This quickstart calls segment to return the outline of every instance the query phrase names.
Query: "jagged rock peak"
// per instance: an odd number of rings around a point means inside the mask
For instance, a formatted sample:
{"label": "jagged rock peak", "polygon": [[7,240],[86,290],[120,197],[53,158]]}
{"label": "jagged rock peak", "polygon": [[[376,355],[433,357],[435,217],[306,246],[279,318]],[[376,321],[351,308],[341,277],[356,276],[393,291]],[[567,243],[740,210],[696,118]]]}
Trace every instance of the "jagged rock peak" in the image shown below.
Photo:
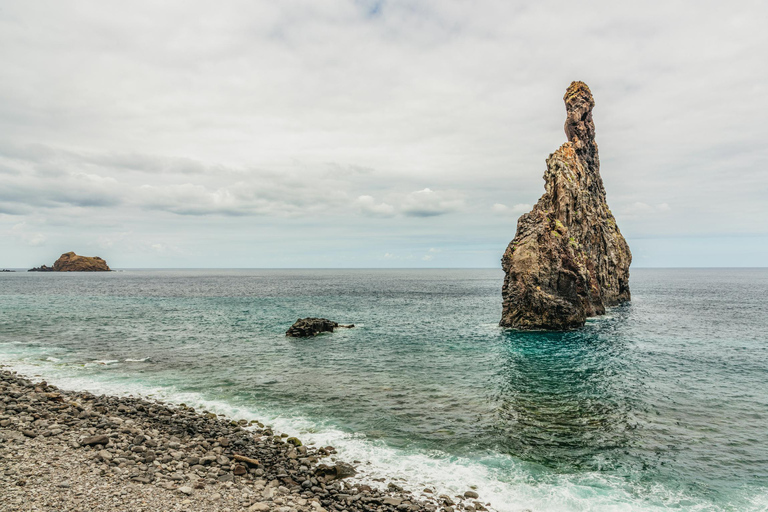
{"label": "jagged rock peak", "polygon": [[572,82],[563,97],[566,108],[565,131],[568,141],[546,159],[547,168],[544,174],[545,192],[531,212],[520,216],[515,237],[502,257],[502,266],[506,275],[502,291],[503,309],[500,325],[525,329],[568,329],[583,325],[588,317],[603,314],[608,307],[630,300],[629,281],[630,251],[606,202],[606,196],[601,176],[592,112],[595,102],[588,86],[582,82]]}
{"label": "jagged rock peak", "polygon": [[595,128],[592,116],[592,110],[595,105],[595,101],[589,88],[584,82],[574,81],[568,88],[563,98],[566,106],[567,115],[564,128],[568,141],[572,143],[581,156],[589,156],[590,163],[597,154],[597,146],[595,142]]}

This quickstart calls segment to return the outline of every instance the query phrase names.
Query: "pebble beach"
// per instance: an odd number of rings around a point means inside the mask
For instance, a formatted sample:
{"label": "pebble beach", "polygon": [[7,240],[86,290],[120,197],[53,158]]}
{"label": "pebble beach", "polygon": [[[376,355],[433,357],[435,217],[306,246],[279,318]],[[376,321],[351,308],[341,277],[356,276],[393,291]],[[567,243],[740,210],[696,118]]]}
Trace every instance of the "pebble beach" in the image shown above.
{"label": "pebble beach", "polygon": [[487,506],[472,489],[459,496],[438,495],[429,488],[418,494],[407,492],[393,482],[364,483],[356,479],[356,467],[365,461],[338,461],[333,447],[305,446],[300,439],[276,432],[258,421],[235,421],[212,413],[140,398],[109,396],[60,389],[43,381],[35,381],[11,371],[0,370],[0,511],[157,511],[161,510],[319,512],[346,511],[418,511],[471,512],[487,510]]}

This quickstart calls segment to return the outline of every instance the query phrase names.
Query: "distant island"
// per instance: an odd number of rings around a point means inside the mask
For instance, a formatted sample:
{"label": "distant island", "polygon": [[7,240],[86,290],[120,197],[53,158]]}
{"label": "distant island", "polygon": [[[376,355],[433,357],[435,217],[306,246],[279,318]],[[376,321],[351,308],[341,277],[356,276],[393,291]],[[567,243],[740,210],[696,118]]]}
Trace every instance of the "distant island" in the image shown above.
{"label": "distant island", "polygon": [[111,270],[104,259],[97,256],[91,257],[78,255],[73,252],[68,252],[61,255],[51,267],[44,265],[27,270],[30,272],[62,272],[83,271],[87,272],[100,271],[109,271]]}

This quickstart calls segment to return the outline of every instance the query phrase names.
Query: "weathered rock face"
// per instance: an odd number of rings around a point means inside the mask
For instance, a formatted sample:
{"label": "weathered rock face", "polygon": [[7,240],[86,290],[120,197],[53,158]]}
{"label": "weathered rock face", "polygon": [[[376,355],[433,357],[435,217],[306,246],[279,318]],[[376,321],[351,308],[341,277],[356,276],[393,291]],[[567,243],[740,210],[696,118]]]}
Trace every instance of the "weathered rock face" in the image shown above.
{"label": "weathered rock face", "polygon": [[32,271],[59,271],[63,272],[72,271],[111,271],[105,260],[99,257],[89,257],[77,255],[73,252],[69,252],[61,255],[61,257],[55,262],[53,267],[48,267],[44,265],[29,270]]}
{"label": "weathered rock face", "polygon": [[599,159],[592,113],[595,104],[590,89],[582,82],[572,82],[564,97],[567,113],[565,128],[568,141],[548,157],[545,175],[545,192],[531,211],[519,218],[515,237],[502,256],[502,266],[506,275],[502,291],[503,303],[501,326],[525,329],[547,329],[562,330],[583,326],[587,317],[604,314],[605,308],[630,300],[629,277],[631,253],[606,202],[606,195],[599,169]]}
{"label": "weathered rock face", "polygon": [[69,252],[61,255],[61,257],[55,262],[53,267],[54,271],[110,271],[110,269],[105,261],[99,257],[89,257],[77,255],[73,252]]}
{"label": "weathered rock face", "polygon": [[296,321],[286,332],[286,337],[307,337],[314,336],[323,332],[333,332],[334,328],[350,328],[354,327],[354,324],[346,325],[341,325],[335,322],[322,318],[303,318]]}

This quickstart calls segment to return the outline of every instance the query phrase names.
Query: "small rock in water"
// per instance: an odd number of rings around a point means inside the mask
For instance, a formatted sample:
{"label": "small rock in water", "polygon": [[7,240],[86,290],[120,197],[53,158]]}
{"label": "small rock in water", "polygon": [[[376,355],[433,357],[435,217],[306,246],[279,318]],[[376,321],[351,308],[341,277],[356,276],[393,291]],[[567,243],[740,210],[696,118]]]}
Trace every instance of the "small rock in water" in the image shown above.
{"label": "small rock in water", "polygon": [[325,332],[333,332],[335,328],[343,327],[348,328],[354,327],[354,324],[346,325],[342,325],[324,318],[314,318],[310,317],[297,320],[286,332],[286,337],[310,337]]}
{"label": "small rock in water", "polygon": [[479,494],[473,491],[467,491],[463,494],[465,498],[476,499],[479,497]]}

